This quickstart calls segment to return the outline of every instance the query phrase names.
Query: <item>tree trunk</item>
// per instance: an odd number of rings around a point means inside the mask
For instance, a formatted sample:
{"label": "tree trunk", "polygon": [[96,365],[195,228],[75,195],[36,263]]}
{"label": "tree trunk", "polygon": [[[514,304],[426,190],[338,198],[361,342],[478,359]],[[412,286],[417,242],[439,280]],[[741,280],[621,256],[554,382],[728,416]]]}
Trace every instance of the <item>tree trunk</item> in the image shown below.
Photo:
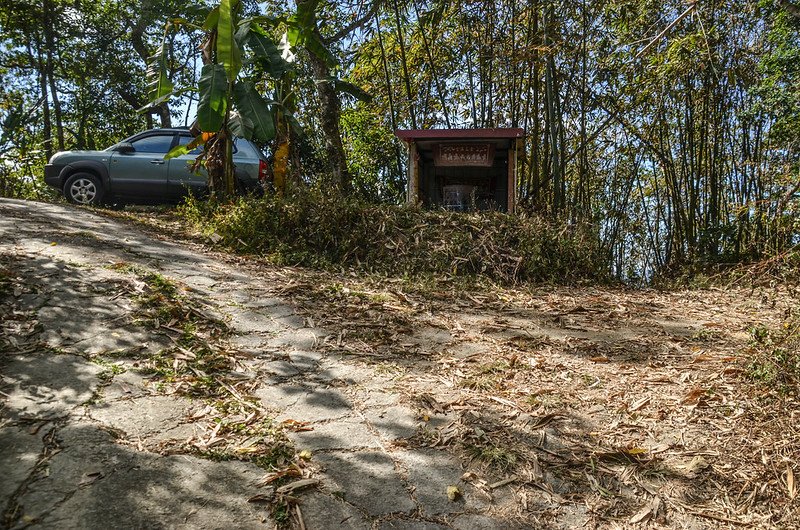
{"label": "tree trunk", "polygon": [[[390,114],[390,120],[392,131],[397,131],[396,115],[393,97],[391,82],[385,50],[380,27],[380,22],[377,12],[375,16],[376,26],[376,31],[381,52],[381,57],[387,91]],[[397,175],[395,181],[402,182],[403,178],[403,174],[400,147],[396,137],[394,139],[395,154],[397,169]]]}
{"label": "tree trunk", "polygon": [[56,139],[59,150],[65,150],[65,145],[64,130],[62,120],[61,106],[56,85],[54,71],[54,62],[53,55],[55,48],[55,41],[53,33],[53,5],[47,0],[43,1],[44,22],[43,29],[45,40],[45,68],[50,90],[50,95],[53,101],[54,116],[56,123]]}
{"label": "tree trunk", "polygon": [[397,32],[400,49],[401,64],[403,69],[404,79],[409,108],[409,112],[412,129],[417,129],[416,115],[414,101],[411,89],[409,72],[406,57],[403,33],[397,0],[393,0],[393,5]]}
{"label": "tree trunk", "polygon": [[167,103],[165,102],[153,108],[152,112],[158,114],[160,121],[161,127],[167,128],[172,127],[170,111]]}
{"label": "tree trunk", "polygon": [[[547,114],[550,163],[551,178],[553,185],[553,211],[557,213],[563,208],[562,192],[562,182],[559,140],[559,132],[557,110],[555,80],[556,72],[553,51],[549,50],[546,62],[545,79],[545,103]],[[550,46],[552,42],[550,37],[553,27],[553,11],[552,4],[547,7],[545,12],[546,16],[544,23],[545,37],[545,47]]]}
{"label": "tree trunk", "polygon": [[36,47],[36,57],[28,44],[27,50],[32,64],[36,67],[37,70],[40,94],[42,101],[43,145],[46,159],[49,160],[53,155],[52,132],[52,127],[50,114],[48,86],[45,66],[41,51],[41,43],[38,35],[34,35]]}
{"label": "tree trunk", "polygon": [[538,0],[533,7],[534,12],[532,16],[533,30],[533,34],[536,40],[533,56],[533,64],[532,71],[533,79],[532,83],[533,97],[533,110],[532,114],[533,128],[533,135],[531,161],[531,166],[529,170],[529,175],[531,194],[531,203],[537,208],[540,204],[539,192],[542,180],[541,171],[540,143],[541,139],[541,128],[539,107],[540,103],[541,81],[539,42],[539,5]]}
{"label": "tree trunk", "polygon": [[316,89],[320,104],[320,120],[325,142],[325,150],[332,173],[329,183],[342,192],[348,192],[351,184],[351,179],[347,165],[346,157],[342,141],[340,128],[341,102],[332,82],[328,80],[330,76],[329,68],[325,61],[314,54],[309,52],[310,63],[316,79]]}

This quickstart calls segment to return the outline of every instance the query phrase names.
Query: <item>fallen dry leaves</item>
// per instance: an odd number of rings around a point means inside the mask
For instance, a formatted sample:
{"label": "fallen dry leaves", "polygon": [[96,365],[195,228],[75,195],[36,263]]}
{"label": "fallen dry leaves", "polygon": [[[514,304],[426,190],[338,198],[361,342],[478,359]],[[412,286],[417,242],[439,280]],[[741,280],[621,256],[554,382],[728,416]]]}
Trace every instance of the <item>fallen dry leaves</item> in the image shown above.
{"label": "fallen dry leaves", "polygon": [[670,292],[591,288],[503,288],[489,284],[462,284],[448,279],[419,283],[353,274],[329,274],[294,268],[275,268],[222,254],[218,256],[264,276],[276,295],[287,297],[306,310],[311,322],[331,332],[317,345],[348,360],[393,373],[392,390],[405,393],[426,424],[436,416],[445,421],[422,428],[412,443],[446,449],[462,455],[467,469],[462,478],[490,498],[513,495],[514,502],[502,505],[517,512],[522,521],[534,520],[563,526],[705,528],[796,528],[800,519],[795,472],[800,456],[800,404],[793,398],[761,392],[748,381],[749,327],[760,324],[771,328],[780,325],[782,313],[797,305],[796,299],[779,290],[731,284],[728,288]]}
{"label": "fallen dry leaves", "polygon": [[509,485],[517,499],[518,516],[547,505],[553,522],[571,510],[596,523],[623,522],[633,526],[653,524],[677,529],[692,524],[713,528],[725,525],[788,529],[800,517],[793,468],[800,456],[794,425],[788,425],[800,407],[795,403],[761,403],[746,378],[748,328],[757,322],[774,326],[789,300],[776,294],[766,301],[745,291],[689,291],[672,293],[589,288],[533,290],[491,288],[415,290],[407,285],[315,273],[297,277],[280,292],[304,308],[317,324],[332,332],[320,345],[361,363],[396,369],[395,390],[404,391],[423,417],[446,417],[445,425],[423,429],[413,443],[430,447],[445,447],[462,455],[466,465],[483,476],[496,476],[483,486],[490,497]]}

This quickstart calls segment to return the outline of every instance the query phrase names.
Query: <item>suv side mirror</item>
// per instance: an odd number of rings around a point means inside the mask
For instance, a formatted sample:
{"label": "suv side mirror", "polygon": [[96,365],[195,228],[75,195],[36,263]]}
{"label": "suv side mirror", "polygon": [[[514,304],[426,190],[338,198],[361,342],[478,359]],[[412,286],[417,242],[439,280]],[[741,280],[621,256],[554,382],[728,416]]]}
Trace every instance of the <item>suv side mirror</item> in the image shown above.
{"label": "suv side mirror", "polygon": [[117,145],[114,150],[118,152],[123,154],[127,154],[135,152],[135,150],[134,146],[130,143],[126,142],[122,142]]}

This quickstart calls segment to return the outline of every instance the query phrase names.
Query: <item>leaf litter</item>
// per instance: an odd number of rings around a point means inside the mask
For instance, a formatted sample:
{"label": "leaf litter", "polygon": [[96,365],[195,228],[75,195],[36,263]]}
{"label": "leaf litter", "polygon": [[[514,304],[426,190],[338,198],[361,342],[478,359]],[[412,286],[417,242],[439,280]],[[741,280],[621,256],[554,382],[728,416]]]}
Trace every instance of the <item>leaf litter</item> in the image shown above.
{"label": "leaf litter", "polygon": [[411,443],[450,450],[462,456],[467,467],[486,479],[486,492],[511,487],[518,516],[526,521],[526,510],[546,510],[555,525],[571,505],[597,524],[657,525],[676,529],[693,523],[713,529],[721,524],[762,528],[787,528],[800,518],[793,469],[800,455],[797,423],[798,403],[786,396],[778,403],[759,393],[747,378],[749,329],[757,323],[777,326],[782,309],[795,302],[777,291],[767,303],[743,289],[665,292],[586,288],[522,289],[440,283],[432,290],[427,286],[306,271],[277,292],[303,307],[316,323],[333,333],[321,341],[322,347],[368,365],[393,365],[399,370],[394,384],[423,415],[447,417],[445,425],[423,428]]}
{"label": "leaf litter", "polygon": [[[490,496],[490,486],[515,477],[496,492],[515,496],[512,505],[522,521],[541,521],[554,527],[585,526],[616,527],[650,525],[669,528],[794,528],[800,520],[795,473],[800,456],[799,407],[796,395],[765,390],[752,382],[753,328],[777,328],[798,299],[792,288],[730,287],[668,292],[584,287],[510,288],[479,279],[474,281],[444,277],[417,281],[351,273],[316,272],[298,268],[265,266],[257,260],[219,253],[217,257],[260,274],[275,295],[287,298],[304,309],[314,323],[331,332],[318,346],[347,360],[393,372],[392,390],[405,393],[408,403],[419,407],[427,423],[428,414],[446,417],[444,424],[423,426],[410,443],[447,449],[462,456],[468,469],[462,478]],[[493,370],[486,365],[504,363]]]}
{"label": "leaf litter", "polygon": [[[266,474],[260,484],[266,491],[250,501],[292,503],[291,492],[313,486],[317,482],[310,478],[315,466],[307,455],[298,455],[284,433],[290,427],[276,422],[251,393],[261,383],[249,374],[242,355],[228,343],[229,329],[200,299],[184,286],[139,266],[119,262],[109,264],[106,268],[119,274],[119,279],[105,283],[115,300],[124,297],[132,302],[133,310],[114,323],[148,328],[157,334],[165,336],[171,345],[155,352],[123,351],[88,355],[93,361],[124,371],[131,368],[144,376],[145,391],[153,395],[180,395],[191,399],[193,405],[181,423],[192,424],[194,434],[182,438],[130,439],[120,436],[116,442],[136,450],[165,454],[192,454],[214,460],[239,460],[251,462],[263,468]],[[41,326],[35,317],[37,312],[18,310],[20,296],[36,296],[41,289],[27,271],[26,256],[0,254],[0,365],[6,352],[21,354],[52,349],[41,341]],[[87,472],[80,479],[79,486],[86,487],[103,478],[101,472]],[[65,265],[62,274],[69,274],[71,265]],[[104,384],[111,383],[112,374]]]}

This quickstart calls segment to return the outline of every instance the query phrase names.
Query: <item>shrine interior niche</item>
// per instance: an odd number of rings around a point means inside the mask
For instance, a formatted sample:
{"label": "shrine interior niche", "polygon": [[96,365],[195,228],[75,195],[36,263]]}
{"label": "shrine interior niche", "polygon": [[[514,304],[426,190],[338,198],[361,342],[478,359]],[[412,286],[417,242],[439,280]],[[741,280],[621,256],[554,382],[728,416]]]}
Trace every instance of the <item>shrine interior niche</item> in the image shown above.
{"label": "shrine interior niche", "polygon": [[468,129],[462,130],[444,129],[440,130],[424,130],[396,131],[397,136],[404,140],[408,147],[408,178],[407,201],[429,208],[442,208],[457,211],[491,210],[514,212],[516,189],[517,154],[525,134],[522,129]]}

